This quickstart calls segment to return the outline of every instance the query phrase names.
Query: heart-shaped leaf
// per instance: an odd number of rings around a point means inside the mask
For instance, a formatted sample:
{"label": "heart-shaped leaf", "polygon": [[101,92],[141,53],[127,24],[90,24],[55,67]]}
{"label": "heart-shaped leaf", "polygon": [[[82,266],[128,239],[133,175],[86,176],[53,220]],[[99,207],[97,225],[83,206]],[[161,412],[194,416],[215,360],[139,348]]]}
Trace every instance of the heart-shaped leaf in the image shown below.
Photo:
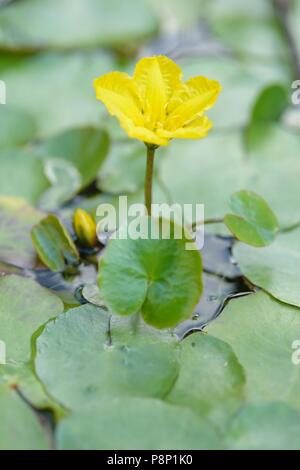
{"label": "heart-shaped leaf", "polygon": [[[140,311],[144,319],[148,324],[160,328],[171,327],[190,317],[202,291],[202,266],[199,252],[191,240],[187,238],[183,228],[165,219],[158,219],[142,216],[133,221],[134,226],[144,228],[146,238],[132,238],[130,233],[131,227],[130,223],[120,228],[116,238],[111,240],[100,262],[99,283],[103,298],[110,310],[118,315],[133,315]],[[167,238],[163,234],[165,230],[169,231]],[[156,238],[152,237],[152,233],[158,234]]]}
{"label": "heart-shaped leaf", "polygon": [[229,201],[229,205],[234,214],[227,214],[224,219],[224,221],[228,229],[240,240],[248,244],[258,247],[260,247],[268,245],[274,241],[278,227],[277,219],[271,209],[263,198],[251,191],[242,190],[232,195]]}

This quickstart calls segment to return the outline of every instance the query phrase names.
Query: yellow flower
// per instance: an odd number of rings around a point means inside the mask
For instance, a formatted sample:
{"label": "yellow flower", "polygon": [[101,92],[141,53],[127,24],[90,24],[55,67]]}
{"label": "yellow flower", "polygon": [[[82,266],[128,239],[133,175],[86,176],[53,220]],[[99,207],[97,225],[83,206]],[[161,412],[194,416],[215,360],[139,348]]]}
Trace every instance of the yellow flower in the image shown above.
{"label": "yellow flower", "polygon": [[97,98],[103,102],[111,115],[116,116],[121,125],[130,137],[135,138],[149,144],[158,145],[168,145],[171,138],[190,138],[194,139],[205,137],[212,126],[212,122],[203,113],[213,106],[221,89],[219,82],[200,76],[192,78],[185,82],[181,82],[182,74],[180,67],[166,56],[155,56],[141,59],[136,65],[133,77],[121,72],[112,72],[95,79],[94,84]]}

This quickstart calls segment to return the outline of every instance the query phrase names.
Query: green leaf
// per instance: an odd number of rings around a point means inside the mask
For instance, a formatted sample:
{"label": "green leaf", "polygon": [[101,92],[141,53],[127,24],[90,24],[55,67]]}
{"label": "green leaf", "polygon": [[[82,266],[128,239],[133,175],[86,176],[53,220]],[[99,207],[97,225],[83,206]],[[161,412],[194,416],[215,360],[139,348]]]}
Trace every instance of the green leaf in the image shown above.
{"label": "green leaf", "polygon": [[62,159],[77,169],[81,176],[81,187],[85,187],[91,183],[96,177],[99,170],[107,154],[109,143],[108,136],[105,131],[91,127],[82,127],[84,128],[71,129],[61,133],[44,141],[39,150],[43,158],[49,159],[51,157]]}
{"label": "green leaf", "polygon": [[299,288],[300,266],[300,255],[299,251],[300,241],[300,228],[289,232],[279,234],[273,244],[269,247],[258,250],[246,245],[238,244],[234,246],[233,253],[235,258],[238,262],[242,272],[253,284],[257,285],[267,291],[278,299],[284,302],[295,305],[300,307],[300,293]]}
{"label": "green leaf", "polygon": [[4,106],[0,106],[0,120],[1,124],[0,129],[0,148],[7,147],[24,144],[35,135],[36,130],[36,126],[34,120],[31,115],[21,110],[16,107],[12,107],[7,104]]}
{"label": "green leaf", "polygon": [[261,91],[253,107],[251,120],[255,122],[256,121],[278,121],[287,107],[288,107],[288,100],[287,91],[285,87],[279,84],[273,84],[269,85]]}
{"label": "green leaf", "polygon": [[33,243],[42,262],[53,271],[63,271],[70,265],[77,265],[79,262],[79,254],[75,245],[67,230],[59,219],[54,215],[49,215],[36,225],[33,228],[31,234]]}
{"label": "green leaf", "polygon": [[[18,107],[31,114],[35,120],[38,127],[37,132],[39,136],[49,136],[70,128],[87,125],[101,125],[101,119],[104,115],[104,108],[95,98],[95,93],[93,87],[93,79],[113,69],[115,65],[110,55],[97,51],[63,53],[57,54],[52,52],[28,56],[10,56],[10,61],[0,58],[1,79],[6,83],[10,105]],[[53,158],[57,155],[49,155]]]}
{"label": "green leaf", "polygon": [[132,193],[142,187],[143,187],[143,182],[146,163],[146,155],[144,146],[141,142],[129,141],[114,141],[111,147],[107,158],[99,172],[97,184],[100,190],[112,194],[118,194],[126,192]]}
{"label": "green leaf", "polygon": [[15,390],[0,384],[0,407],[1,411],[0,430],[0,450],[45,450],[50,448],[50,438],[42,427],[36,414],[22,399]]}
{"label": "green leaf", "polygon": [[81,187],[81,175],[75,166],[71,163],[65,160],[58,158],[50,158],[45,161],[44,170],[47,177],[52,186],[44,192],[39,201],[39,207],[45,210],[52,210],[56,209],[76,195],[79,191]]}
{"label": "green leaf", "polygon": [[0,195],[20,197],[24,199],[31,204],[35,204],[38,200],[40,196],[48,186],[48,182],[43,171],[43,164],[34,152],[11,148],[0,151]]}
{"label": "green leaf", "polygon": [[[168,220],[151,218],[142,215],[136,220],[120,228],[116,238],[111,240],[100,262],[99,273],[99,284],[104,301],[111,311],[120,315],[133,315],[140,311],[146,323],[159,328],[171,327],[190,317],[198,301],[202,291],[202,266],[199,252],[193,243],[187,239],[182,227]],[[132,239],[130,232],[132,223],[145,229],[147,238]],[[170,229],[170,238],[162,238],[163,231]],[[153,238],[151,230],[158,235],[157,239]],[[175,238],[179,230],[180,239]],[[193,249],[187,249],[188,244]]]}
{"label": "green leaf", "polygon": [[229,11],[228,15],[215,19],[212,24],[213,30],[219,39],[236,54],[262,60],[270,60],[276,58],[280,58],[286,61],[287,48],[282,36],[282,32],[278,23],[274,17],[264,18],[257,15],[239,15]]}
{"label": "green leaf", "polygon": [[47,394],[43,385],[38,379],[34,371],[32,363],[31,362],[20,365],[8,365],[1,367],[1,376],[4,380],[6,384],[13,388],[17,387],[18,391],[22,394],[22,396],[30,405],[42,410],[51,410],[55,413],[56,417],[61,416],[63,412],[62,408]]}
{"label": "green leaf", "polygon": [[162,397],[166,395],[172,386],[177,375],[178,369],[176,349],[177,341],[169,335],[162,341],[162,336],[141,327],[136,327],[136,335],[132,327],[111,323],[110,317],[106,311],[91,305],[83,305],[60,316],[54,321],[47,324],[42,334],[37,338],[36,372],[51,396],[67,407],[76,409],[88,403],[98,402],[105,396],[132,396]]}
{"label": "green leaf", "polygon": [[83,409],[72,414],[60,423],[56,435],[58,449],[83,449],[87,450],[98,449],[111,450],[115,449],[126,450],[134,449],[145,450],[158,450],[163,449],[167,450],[186,449],[214,449],[219,447],[219,437],[209,421],[202,419],[186,408],[167,404],[159,400],[135,398],[124,398],[107,401],[101,401],[97,406]]}
{"label": "green leaf", "polygon": [[34,49],[57,48],[61,49],[97,46],[122,46],[127,42],[139,43],[142,39],[154,34],[158,26],[157,21],[147,2],[143,0],[126,0],[126,4],[121,0],[77,0],[30,0],[26,0],[19,4],[8,5],[1,8],[0,21],[1,28],[0,43],[2,47],[18,49]]}
{"label": "green leaf", "polygon": [[[63,311],[63,305],[60,299],[49,291],[30,279],[14,275],[0,277],[0,308],[1,340],[5,342],[6,346],[7,363],[11,364],[27,362],[31,356],[31,341],[32,337],[43,324]],[[0,364],[0,372],[2,367]]]}
{"label": "green leaf", "polygon": [[16,198],[6,197],[0,197],[0,260],[24,268],[31,268],[35,266],[36,262],[36,252],[33,246],[30,234],[32,227],[41,220],[44,214],[28,205],[24,200]]}
{"label": "green leaf", "polygon": [[277,402],[273,403],[261,404],[249,404],[242,408],[239,414],[235,417],[226,433],[226,443],[229,449],[238,450],[300,450],[299,438],[300,428],[300,412],[290,407],[283,403]]}
{"label": "green leaf", "polygon": [[[242,133],[237,131],[212,133],[206,139],[197,141],[175,141],[166,150],[166,154],[158,155],[161,160],[160,175],[164,186],[169,192],[171,201],[182,204],[187,203],[195,204],[203,203],[205,208],[205,218],[220,217],[228,210],[227,201],[232,193],[244,187],[257,193],[267,201],[274,211],[281,227],[285,228],[293,225],[299,221],[299,196],[300,162],[299,158],[300,138],[299,133],[289,131],[275,124],[265,123],[262,127],[261,123],[257,123],[251,127],[247,152],[244,145]],[[218,233],[224,233],[224,224],[216,224],[208,227]]]}
{"label": "green leaf", "polygon": [[179,357],[180,369],[179,375],[172,390],[167,397],[167,401],[178,405],[182,405],[190,407],[201,415],[207,417],[221,427],[225,426],[226,422],[239,408],[244,399],[244,393],[245,377],[244,372],[230,346],[222,341],[206,335],[202,333],[194,333],[183,340],[180,344],[180,353]]}
{"label": "green leaf", "polygon": [[[179,63],[183,70],[185,79],[199,75],[199,69],[204,76],[217,79],[222,85],[222,91],[213,109],[208,111],[215,128],[225,128],[231,132],[234,128],[239,128],[248,124],[251,117],[253,105],[261,90],[270,84],[275,82],[282,83],[288,88],[291,82],[289,65],[282,60],[263,61],[243,60],[227,55],[202,55],[198,57],[180,59]],[[233,106],[233,103],[239,103],[239,106]]]}
{"label": "green leaf", "polygon": [[284,401],[300,410],[300,368],[293,363],[292,358],[295,351],[293,347],[294,342],[298,337],[298,331],[300,331],[300,309],[278,302],[263,292],[259,292],[249,296],[231,301],[219,317],[207,327],[208,333],[230,344],[238,359],[245,371],[247,379],[246,384],[246,398],[250,401]]}
{"label": "green leaf", "polygon": [[242,190],[230,196],[229,205],[234,214],[227,214],[224,218],[224,222],[229,230],[241,241],[253,246],[260,247],[268,245],[274,241],[278,228],[278,223],[276,217],[264,199],[257,194],[251,191]]}

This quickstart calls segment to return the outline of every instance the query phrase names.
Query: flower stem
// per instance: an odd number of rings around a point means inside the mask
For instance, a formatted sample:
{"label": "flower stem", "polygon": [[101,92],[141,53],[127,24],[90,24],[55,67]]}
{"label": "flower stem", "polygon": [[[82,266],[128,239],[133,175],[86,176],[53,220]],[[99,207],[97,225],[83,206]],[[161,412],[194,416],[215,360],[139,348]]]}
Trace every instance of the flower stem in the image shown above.
{"label": "flower stem", "polygon": [[152,186],[153,176],[154,158],[156,147],[151,145],[146,144],[147,150],[147,162],[146,166],[145,183],[144,191],[145,197],[145,204],[148,216],[151,216],[152,196]]}

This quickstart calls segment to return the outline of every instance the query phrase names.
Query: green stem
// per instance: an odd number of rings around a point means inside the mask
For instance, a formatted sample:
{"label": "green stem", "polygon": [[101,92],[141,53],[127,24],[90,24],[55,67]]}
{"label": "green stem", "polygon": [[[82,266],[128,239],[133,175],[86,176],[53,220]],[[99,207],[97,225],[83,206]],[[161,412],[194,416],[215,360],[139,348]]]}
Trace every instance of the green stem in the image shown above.
{"label": "green stem", "polygon": [[147,162],[146,167],[144,195],[145,193],[145,204],[147,212],[148,215],[151,216],[152,194],[153,169],[154,165],[154,158],[156,147],[151,145],[146,144],[147,150]]}
{"label": "green stem", "polygon": [[201,221],[197,221],[190,225],[193,230],[195,229],[200,225],[204,225],[220,223],[224,223],[224,218],[209,218]]}

